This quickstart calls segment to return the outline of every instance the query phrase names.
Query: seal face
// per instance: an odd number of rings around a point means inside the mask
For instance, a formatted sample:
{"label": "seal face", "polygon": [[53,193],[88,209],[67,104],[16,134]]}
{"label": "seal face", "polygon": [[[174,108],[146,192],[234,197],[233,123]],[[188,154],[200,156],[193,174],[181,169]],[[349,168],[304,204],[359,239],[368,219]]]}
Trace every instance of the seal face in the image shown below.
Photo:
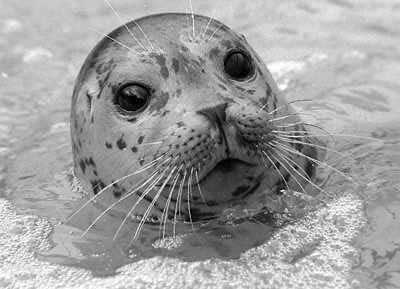
{"label": "seal face", "polygon": [[194,222],[218,217],[223,210],[238,204],[245,206],[252,202],[259,202],[266,195],[278,192],[290,183],[294,170],[301,169],[302,178],[297,178],[298,187],[305,183],[313,174],[313,164],[308,158],[316,158],[317,151],[312,147],[297,143],[285,143],[286,149],[277,154],[279,132],[301,131],[301,142],[311,143],[300,120],[283,97],[279,95],[277,87],[264,63],[243,37],[218,21],[196,14],[196,26],[201,30],[194,34],[187,14],[170,14],[148,16],[119,27],[100,41],[87,58],[78,76],[72,97],[71,126],[75,173],[82,183],[85,189],[95,195],[99,203],[123,216],[139,216],[145,223],[152,218],[157,223],[182,220]]}

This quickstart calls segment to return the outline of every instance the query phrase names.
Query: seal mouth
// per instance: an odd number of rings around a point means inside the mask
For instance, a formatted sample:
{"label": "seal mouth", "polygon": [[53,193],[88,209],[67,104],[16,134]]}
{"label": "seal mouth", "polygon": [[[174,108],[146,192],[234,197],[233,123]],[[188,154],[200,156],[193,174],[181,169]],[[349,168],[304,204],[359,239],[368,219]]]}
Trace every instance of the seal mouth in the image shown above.
{"label": "seal mouth", "polygon": [[255,164],[248,162],[235,158],[227,158],[220,161],[211,169],[199,179],[198,184],[201,184],[214,173],[216,172],[220,172],[224,174],[228,174],[233,172],[239,168],[242,167],[246,167],[250,168],[258,166]]}
{"label": "seal mouth", "polygon": [[[213,179],[213,182],[223,184],[232,179],[232,175],[238,175],[238,172],[245,169],[250,170],[258,166],[257,164],[252,163],[248,162],[235,158],[227,158],[218,162],[210,169],[200,177],[200,175],[198,179],[193,178],[191,184],[186,183],[181,187],[186,188],[195,185],[202,185],[206,183],[209,179]],[[172,183],[167,183],[164,188],[168,188],[172,187]],[[162,185],[155,185],[158,187]]]}

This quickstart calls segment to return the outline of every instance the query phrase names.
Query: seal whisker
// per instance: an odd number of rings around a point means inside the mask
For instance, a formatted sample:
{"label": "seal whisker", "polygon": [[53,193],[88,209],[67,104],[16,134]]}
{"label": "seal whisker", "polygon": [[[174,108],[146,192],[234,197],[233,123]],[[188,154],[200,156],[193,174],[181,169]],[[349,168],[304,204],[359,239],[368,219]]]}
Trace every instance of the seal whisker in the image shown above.
{"label": "seal whisker", "polygon": [[[299,167],[296,169],[288,162],[289,160],[292,164],[297,165],[294,161],[289,158],[285,156],[284,152],[283,152],[278,149],[273,148],[273,147],[267,144],[266,145],[270,147],[271,151],[275,153],[276,155],[281,157],[285,162],[285,163],[289,165],[293,171],[294,171],[302,178],[320,191],[324,193],[329,196],[332,196],[332,194],[323,189],[319,186],[315,184],[312,180],[306,177],[307,175],[303,168]],[[305,189],[294,175],[292,175],[292,176],[295,181],[300,187],[304,193],[304,194],[308,195]],[[277,157],[274,157],[274,158],[280,165],[284,167],[286,171],[290,174],[290,172],[282,162],[277,159]],[[318,198],[316,199],[325,204],[327,203],[323,200],[319,198]],[[286,179],[282,176],[284,175],[280,174],[283,179],[287,186]],[[299,172],[299,168],[304,174],[304,175]],[[270,156],[273,157],[272,155]]]}
{"label": "seal whisker", "polygon": [[275,118],[269,119],[268,118],[268,122],[273,122],[283,120],[288,118],[292,116],[297,116],[302,115],[315,117],[315,116],[309,113],[305,113],[295,112],[297,113],[293,113],[287,114],[283,116]]}
{"label": "seal whisker", "polygon": [[[302,185],[295,176],[292,171],[288,169],[284,163],[277,158],[280,157],[284,162],[284,159],[279,155],[281,155],[278,151],[274,150],[271,151],[277,155],[275,156],[271,154],[270,156],[276,160],[291,176],[299,186],[304,193],[305,194],[307,193]],[[291,164],[286,161],[285,163],[295,172],[297,172],[297,170]]]}
{"label": "seal whisker", "polygon": [[310,132],[306,130],[272,130],[271,132],[280,134],[285,135],[285,134],[290,135],[297,134],[297,136],[303,136],[301,137],[308,136]]}
{"label": "seal whisker", "polygon": [[[157,177],[156,181],[155,181],[149,185],[146,189],[140,196],[136,202],[125,216],[121,224],[114,235],[113,240],[115,240],[120,231],[127,220],[133,212],[134,210],[137,206],[157,184],[162,178],[165,174],[169,167],[168,165],[167,168],[163,170],[163,171],[159,177]],[[152,177],[155,176],[161,172],[159,170],[155,172]],[[173,159],[169,158],[171,160],[169,164],[174,163],[172,162],[176,161],[176,158]]]}
{"label": "seal whisker", "polygon": [[108,35],[101,32],[93,28],[90,28],[90,29],[99,34],[107,38],[124,48],[128,49],[129,51],[135,53],[133,54],[138,54],[138,52],[129,47],[125,44]]}
{"label": "seal whisker", "polygon": [[322,162],[313,158],[310,157],[298,151],[292,149],[288,147],[287,146],[275,141],[271,141],[273,142],[269,144],[274,147],[279,147],[284,150],[291,153],[301,156],[302,156],[319,165],[329,168],[334,171],[341,175],[346,179],[349,181],[353,182],[354,184],[361,185],[356,182],[350,177],[345,174],[336,168],[330,165],[325,162]]}
{"label": "seal whisker", "polygon": [[189,0],[190,9],[191,11],[192,27],[193,39],[195,39],[195,20],[194,11],[192,3],[192,0]]}
{"label": "seal whisker", "polygon": [[[272,132],[281,134],[289,138],[303,138],[305,134],[306,135],[310,137],[326,137],[326,135],[322,134],[315,134],[311,133],[308,131],[300,131],[302,130],[296,131],[281,131],[273,130]],[[339,137],[345,137],[359,139],[363,139],[373,141],[381,141],[381,139],[370,137],[354,135],[340,134],[330,133],[330,136]],[[302,135],[294,135],[292,134],[297,134],[295,133],[304,134]]]}
{"label": "seal whisker", "polygon": [[[282,159],[293,171],[297,173],[297,175],[304,179],[307,182],[316,187],[319,191],[324,192],[327,196],[332,196],[332,194],[327,192],[311,181],[311,179],[307,177],[307,173],[292,160],[283,152],[281,150],[270,147],[274,153]],[[293,177],[296,182],[300,187],[304,193],[305,194],[307,195],[306,191],[304,188],[299,182],[295,176],[293,174]],[[317,199],[325,204],[327,203],[323,200],[319,198],[317,198]],[[304,176],[303,174],[298,171],[301,170],[304,172]],[[281,161],[280,164],[286,168]],[[295,164],[298,168],[299,169],[294,168]]]}
{"label": "seal whisker", "polygon": [[[343,159],[350,159],[355,162],[357,161],[351,156],[351,155],[340,152],[339,151],[315,144],[308,143],[299,141],[292,141],[281,138],[280,138],[281,140],[286,142],[289,143],[298,143],[306,145],[312,147],[320,148],[327,151],[334,153],[335,153],[341,157]],[[339,158],[334,160],[336,161],[336,163],[342,159]],[[360,185],[352,180],[350,180],[354,183],[358,185]],[[328,176],[325,180],[324,183],[330,177]],[[301,167],[300,168],[301,170]]]}
{"label": "seal whisker", "polygon": [[156,176],[158,172],[156,172],[142,184],[138,187],[137,187],[128,194],[118,200],[111,205],[98,216],[88,227],[81,235],[81,237],[84,237],[97,222],[108,212],[118,204],[120,203],[131,196],[135,193],[140,189],[146,185]]}
{"label": "seal whisker", "polygon": [[305,142],[294,140],[289,139],[284,137],[276,136],[278,139],[282,141],[287,143],[298,144],[302,144],[308,146],[322,149],[326,151],[335,153],[344,158],[350,158],[353,160],[354,160],[349,154],[345,154],[336,150],[329,148],[328,148],[325,146],[314,144],[307,142]]}
{"label": "seal whisker", "polygon": [[192,218],[191,211],[190,202],[192,195],[192,188],[193,182],[192,184],[193,171],[193,167],[191,167],[190,175],[189,176],[187,186],[187,200],[188,210],[189,218],[192,229],[193,232],[194,230]]}
{"label": "seal whisker", "polygon": [[207,30],[209,27],[209,26],[213,20],[214,19],[210,17],[204,29],[204,30],[201,35],[201,39],[204,39],[205,37],[205,33],[206,35]]}
{"label": "seal whisker", "polygon": [[[155,52],[155,48],[153,44],[147,35],[139,24],[135,21],[133,23],[135,24],[144,36],[146,40],[149,44],[153,52],[154,50]],[[159,48],[159,52],[162,52],[161,48]]]}
{"label": "seal whisker", "polygon": [[67,223],[75,216],[80,212],[90,203],[96,199],[104,192],[110,188],[114,185],[132,176],[136,175],[145,171],[156,165],[157,162],[164,157],[165,154],[161,155],[161,156],[145,165],[143,168],[125,176],[120,178],[113,182],[108,185],[102,189],[96,194],[92,197],[86,202],[76,211],[69,217],[66,219],[65,223]]}
{"label": "seal whisker", "polygon": [[187,171],[187,167],[185,167],[183,183],[182,181],[181,186],[181,190],[182,191],[178,192],[178,213],[180,218],[182,218],[182,202],[183,190],[185,183],[186,178],[188,178]]}
{"label": "seal whisker", "polygon": [[[182,164],[178,169],[175,175],[173,180],[173,184],[168,195],[168,198],[166,204],[164,208],[163,213],[161,218],[160,229],[160,231],[162,227],[162,239],[165,239],[166,225],[168,217],[168,212],[171,201],[172,195],[174,191],[176,185],[179,178],[179,174],[182,169],[184,165]],[[162,226],[163,222],[165,224]]]}
{"label": "seal whisker", "polygon": [[[269,161],[273,166],[277,172],[280,176],[282,180],[286,186],[287,191],[288,190],[290,189],[287,182],[285,178],[280,171],[276,165],[272,160],[267,152],[263,150],[260,151],[266,156]],[[265,165],[267,164],[264,164],[266,168],[270,168]]]}
{"label": "seal whisker", "polygon": [[[140,201],[144,199],[147,195],[157,184],[162,178],[163,176],[161,173],[155,180],[152,179],[160,172],[156,172],[148,181],[149,181],[153,180],[153,181],[144,191],[140,196],[138,199],[125,216],[121,223],[114,234],[113,239],[114,242],[117,238],[124,225],[133,212],[134,210],[140,202]],[[137,191],[133,191],[129,193],[131,195]]]}
{"label": "seal whisker", "polygon": [[110,2],[109,0],[104,0],[104,1],[109,7],[113,12],[119,19],[128,32],[132,37],[139,45],[143,49],[149,51],[147,52],[152,52],[144,46],[135,36],[132,31],[125,22],[120,15],[114,8]]}
{"label": "seal whisker", "polygon": [[[273,127],[278,128],[289,128],[295,126],[302,125],[306,124],[302,121],[298,121],[300,122],[291,123],[287,125],[276,125]],[[283,132],[285,132],[284,130]]]}
{"label": "seal whisker", "polygon": [[[164,170],[160,176],[158,176],[156,180],[142,193],[140,197],[136,202],[131,208],[118,229],[115,234],[116,237],[122,228],[127,219],[128,219],[136,208],[139,203],[153,190],[162,179],[165,175],[166,172],[168,171],[169,167]],[[148,217],[148,214],[143,214],[141,217],[139,224],[136,230],[136,233],[138,229],[139,229],[142,222],[144,223]],[[151,205],[151,209],[154,206],[150,204],[152,204],[156,202],[158,198],[154,197],[148,207],[148,209]]]}
{"label": "seal whisker", "polygon": [[154,205],[160,196],[163,190],[167,184],[170,179],[177,168],[175,165],[163,183],[161,187],[160,187],[152,201],[148,207],[136,230],[132,240],[136,240],[141,231],[142,227],[151,211],[154,206]]}
{"label": "seal whisker", "polygon": [[[300,99],[302,100],[297,100],[291,101],[285,104],[280,106],[269,112],[267,113],[270,115],[271,115],[283,108],[286,107],[286,108],[291,104],[299,102],[311,102],[314,100],[310,99]],[[268,104],[269,103],[265,104],[259,109],[258,113],[265,108]]]}
{"label": "seal whisker", "polygon": [[205,198],[201,188],[200,186],[200,182],[198,174],[198,171],[200,171],[200,163],[199,166],[198,170],[195,170],[195,174],[197,183],[198,190],[201,197],[204,203],[208,206],[208,204]]}
{"label": "seal whisker", "polygon": [[335,138],[334,137],[329,131],[319,126],[319,125],[307,123],[305,122],[303,122],[303,125],[313,127],[318,129],[326,134],[331,138],[333,142],[335,142]]}
{"label": "seal whisker", "polygon": [[[294,123],[284,126],[275,125],[275,128],[288,128],[299,125],[310,126],[318,129],[325,133],[327,136],[331,137],[332,141],[335,141],[335,139],[333,135],[328,131],[317,125],[304,122],[301,121],[301,122]],[[288,132],[286,131],[278,131],[281,132]],[[276,132],[275,130],[274,132]]]}
{"label": "seal whisker", "polygon": [[[307,182],[315,188],[321,192],[325,193],[327,195],[332,197],[332,193],[328,192],[327,191],[323,189],[315,183],[308,177],[307,178],[307,174],[305,171],[302,167],[298,167],[298,169],[296,169],[297,174]],[[283,158],[288,162],[292,163],[294,165],[298,165],[291,159],[285,154],[286,153],[277,148],[275,149],[271,147],[270,147],[272,150],[281,152],[281,157]],[[325,203],[325,201],[321,199],[319,199],[320,201]],[[301,173],[299,171],[300,169]]]}
{"label": "seal whisker", "polygon": [[182,178],[180,183],[178,192],[177,201],[175,204],[174,214],[173,231],[173,235],[175,239],[176,234],[176,230],[177,214],[179,210],[179,217],[180,215],[181,207],[180,209],[181,203],[181,197],[185,180],[186,176],[186,171],[187,173],[186,167]]}
{"label": "seal whisker", "polygon": [[207,42],[211,40],[214,36],[221,28],[223,26],[222,22],[215,30],[208,39]]}
{"label": "seal whisker", "polygon": [[157,141],[155,142],[143,143],[140,145],[139,146],[153,145],[162,144],[163,144],[163,141]]}
{"label": "seal whisker", "polygon": [[[157,184],[163,177],[165,174],[168,168],[167,168],[163,170],[163,171],[145,190],[136,201],[129,211],[125,216],[119,227],[117,229],[114,235],[113,240],[115,240],[124,225],[137,206],[147,195]],[[157,171],[151,177],[148,181],[150,181],[161,172]],[[136,192],[138,190],[128,193],[132,194]]]}
{"label": "seal whisker", "polygon": [[[136,22],[138,21],[133,21],[133,22],[141,32],[146,40],[150,46],[152,51],[155,52],[156,50],[152,42],[148,36],[140,25],[140,24]],[[162,53],[163,51],[159,46],[158,48],[158,52]]]}

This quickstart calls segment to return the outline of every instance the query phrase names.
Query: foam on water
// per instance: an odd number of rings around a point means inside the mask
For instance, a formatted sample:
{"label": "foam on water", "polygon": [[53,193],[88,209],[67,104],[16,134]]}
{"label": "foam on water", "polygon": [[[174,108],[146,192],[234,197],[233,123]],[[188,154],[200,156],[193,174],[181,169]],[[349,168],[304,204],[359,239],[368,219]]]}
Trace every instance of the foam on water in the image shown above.
{"label": "foam on water", "polygon": [[[329,104],[331,108],[351,106],[352,112],[375,135],[392,136],[394,141],[360,146],[356,143],[346,147],[355,159],[345,168],[367,184],[364,193],[372,198],[371,202],[361,201],[352,190],[343,189],[336,183],[338,190],[352,192],[292,223],[275,231],[274,235],[260,246],[246,251],[238,259],[224,260],[215,258],[204,261],[186,262],[174,258],[159,257],[143,260],[121,267],[116,275],[104,278],[93,277],[92,271],[50,263],[38,259],[35,255],[52,247],[52,226],[47,219],[35,216],[17,215],[18,203],[15,208],[9,201],[0,198],[0,288],[319,288],[375,288],[382,285],[386,288],[397,288],[399,283],[398,224],[400,208],[398,177],[392,170],[399,167],[400,157],[398,147],[400,136],[398,125],[389,127],[389,121],[398,124],[399,109],[398,93],[399,57],[399,4],[392,0],[322,1],[252,1],[250,5],[243,5],[243,1],[222,0],[217,1],[198,1],[196,12],[214,16],[245,34],[268,65],[282,90],[291,91],[292,99],[312,96],[321,106]],[[62,160],[43,157],[43,150],[53,154],[54,146],[68,146],[68,109],[73,81],[84,57],[98,39],[88,27],[92,26],[104,32],[111,30],[117,23],[112,21],[112,12],[100,1],[50,1],[46,0],[24,1],[3,0],[0,13],[4,21],[0,21],[0,83],[0,188],[7,190],[14,188],[16,194],[21,193],[22,182],[12,169],[17,162],[20,167],[42,171],[46,182],[53,182],[53,175],[46,171],[51,170],[59,174],[70,164],[69,153],[60,154]],[[120,0],[114,4],[131,19],[144,14],[171,11],[171,2],[158,0],[133,2]],[[357,131],[345,115],[339,115],[338,129],[345,123],[353,134]],[[21,158],[15,157],[36,146],[41,149],[32,152],[37,158]],[[25,183],[39,194],[40,180],[27,179]],[[369,221],[357,244],[353,242],[366,222],[367,217]],[[183,2],[177,1],[174,10],[183,11]],[[391,111],[377,110],[385,106]],[[51,214],[59,208],[52,206]],[[357,269],[362,273],[355,275]]]}
{"label": "foam on water", "polygon": [[230,261],[214,259],[198,262],[183,262],[177,259],[160,257],[140,261],[120,268],[117,275],[105,278],[92,278],[90,271],[48,263],[35,259],[35,252],[49,249],[51,245],[47,239],[53,227],[45,219],[34,216],[23,216],[15,214],[15,209],[7,200],[0,200],[0,269],[2,273],[0,279],[0,287],[11,288],[175,288],[328,288],[353,288],[356,281],[351,281],[350,270],[358,253],[350,244],[365,222],[362,211],[362,203],[360,199],[349,194],[340,198],[331,204],[309,215],[295,223],[278,230],[268,242],[246,252],[237,260]]}

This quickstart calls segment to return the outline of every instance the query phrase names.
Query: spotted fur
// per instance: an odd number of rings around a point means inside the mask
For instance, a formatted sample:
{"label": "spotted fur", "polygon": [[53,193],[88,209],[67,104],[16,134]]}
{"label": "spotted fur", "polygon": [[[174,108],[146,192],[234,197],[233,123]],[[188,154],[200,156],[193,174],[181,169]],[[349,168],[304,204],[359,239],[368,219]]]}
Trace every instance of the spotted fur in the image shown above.
{"label": "spotted fur", "polygon": [[[260,148],[277,139],[272,131],[278,126],[298,122],[299,118],[278,92],[277,86],[260,58],[243,37],[215,20],[211,21],[203,37],[192,38],[186,14],[159,14],[136,20],[157,49],[149,52],[142,49],[123,25],[110,33],[108,38],[101,40],[88,56],[77,78],[72,98],[71,121],[71,132],[74,156],[75,173],[89,192],[96,194],[117,180],[144,167],[152,161],[160,159],[154,167],[116,183],[99,196],[99,201],[108,206],[130,193],[133,195],[112,209],[127,213],[145,189],[133,190],[139,184],[150,178],[156,170],[158,176],[164,175],[151,192],[143,196],[143,200],[134,212],[139,215],[143,214],[164,182],[166,186],[155,203],[150,216],[160,219],[168,199],[172,204],[179,203],[177,186],[169,198],[173,179],[167,179],[168,173],[175,169],[178,183],[182,184],[184,193],[181,204],[184,218],[203,219],[210,218],[235,203],[247,204],[255,195],[277,193],[289,183],[293,174],[283,167],[279,161],[268,161]],[[127,117],[119,113],[113,101],[118,88],[125,83],[140,81],[152,88],[151,103],[143,113]],[[224,56],[232,49],[244,50],[251,56],[255,66],[254,75],[243,82],[232,80],[223,70]],[[298,155],[290,155],[295,167],[302,167],[310,179],[313,175],[314,167],[308,159]],[[291,148],[315,159],[317,152],[313,147],[289,144]],[[142,43],[150,47],[133,21],[126,25]],[[204,28],[209,21],[208,17],[196,16],[197,26]],[[166,210],[169,217],[175,214],[172,206]],[[200,184],[194,179],[193,170],[198,173]],[[292,115],[277,122],[272,120],[286,115]],[[306,130],[301,125],[286,129]],[[123,47],[110,39],[114,39],[130,48]],[[187,199],[192,200],[190,211],[187,205]],[[313,141],[305,136],[302,140],[308,142]],[[192,177],[190,185],[186,178]]]}

